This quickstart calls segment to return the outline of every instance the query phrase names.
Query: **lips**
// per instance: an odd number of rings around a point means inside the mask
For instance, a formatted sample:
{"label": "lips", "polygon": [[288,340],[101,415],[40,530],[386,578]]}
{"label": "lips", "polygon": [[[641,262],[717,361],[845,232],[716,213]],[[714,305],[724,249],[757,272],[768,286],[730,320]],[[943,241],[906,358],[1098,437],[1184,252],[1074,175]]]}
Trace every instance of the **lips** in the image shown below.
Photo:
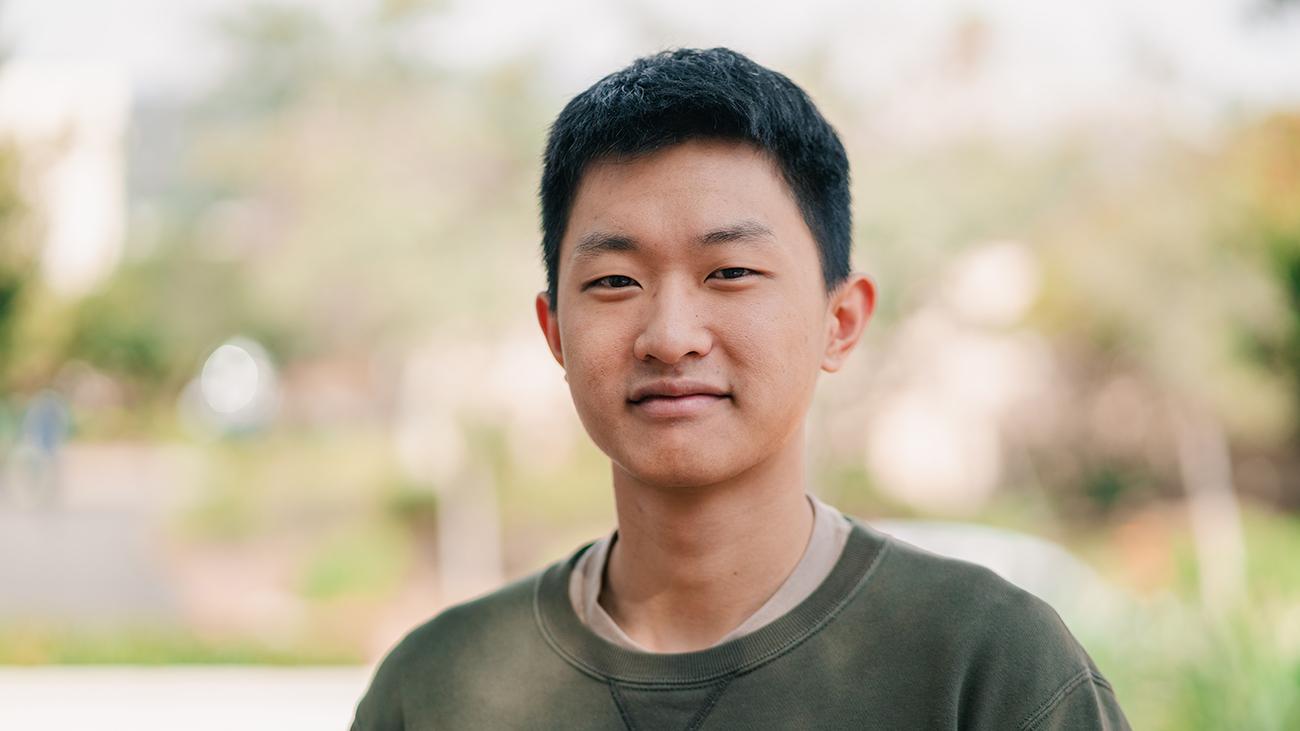
{"label": "lips", "polygon": [[629,402],[640,414],[655,418],[676,418],[697,416],[730,398],[730,394],[724,389],[702,381],[679,379],[677,380],[662,380],[648,383],[633,389]]}
{"label": "lips", "polygon": [[684,379],[675,380],[660,380],[644,384],[633,389],[628,400],[633,403],[639,403],[647,399],[662,398],[669,399],[687,397],[699,395],[717,397],[726,397],[730,395],[725,389],[703,381]]}
{"label": "lips", "polygon": [[637,402],[632,402],[631,408],[646,416],[654,418],[678,418],[699,416],[715,406],[728,400],[727,396],[708,394],[692,394],[680,396],[648,396]]}

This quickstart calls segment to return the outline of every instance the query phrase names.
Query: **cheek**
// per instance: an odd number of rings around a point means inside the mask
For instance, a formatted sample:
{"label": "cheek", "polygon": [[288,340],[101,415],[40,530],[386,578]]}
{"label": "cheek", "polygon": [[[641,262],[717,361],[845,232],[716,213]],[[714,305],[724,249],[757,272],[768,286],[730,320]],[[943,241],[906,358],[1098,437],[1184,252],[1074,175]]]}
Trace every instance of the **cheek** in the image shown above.
{"label": "cheek", "polygon": [[562,334],[567,378],[576,403],[582,408],[586,408],[587,404],[604,405],[609,401],[610,394],[621,393],[625,387],[625,380],[620,371],[620,364],[626,357],[630,345],[625,346],[622,334],[601,323],[575,318]]}
{"label": "cheek", "polygon": [[753,380],[758,389],[757,395],[763,396],[765,401],[799,400],[815,378],[820,359],[818,351],[820,322],[806,312],[787,306],[769,306],[732,313],[728,321],[735,324],[728,329],[727,341],[731,343],[731,361],[748,380]]}

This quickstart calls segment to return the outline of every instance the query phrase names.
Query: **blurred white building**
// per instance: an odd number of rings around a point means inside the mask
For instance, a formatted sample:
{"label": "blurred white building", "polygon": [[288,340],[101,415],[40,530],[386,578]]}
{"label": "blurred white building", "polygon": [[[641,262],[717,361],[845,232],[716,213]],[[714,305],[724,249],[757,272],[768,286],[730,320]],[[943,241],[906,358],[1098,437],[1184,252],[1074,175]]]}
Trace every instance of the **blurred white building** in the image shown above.
{"label": "blurred white building", "polygon": [[20,153],[23,192],[39,223],[40,239],[36,246],[42,277],[53,291],[67,298],[86,293],[111,272],[121,257],[125,230],[126,162],[125,137],[130,110],[130,84],[125,73],[102,65],[60,66],[13,63],[0,67],[0,144],[14,144]]}

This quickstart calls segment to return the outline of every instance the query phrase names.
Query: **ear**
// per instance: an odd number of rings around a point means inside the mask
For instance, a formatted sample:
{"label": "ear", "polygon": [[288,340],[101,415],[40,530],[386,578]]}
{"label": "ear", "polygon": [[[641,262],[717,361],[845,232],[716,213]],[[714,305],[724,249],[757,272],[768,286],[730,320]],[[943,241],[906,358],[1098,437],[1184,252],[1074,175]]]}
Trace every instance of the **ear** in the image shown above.
{"label": "ear", "polygon": [[821,365],[822,369],[828,372],[838,371],[859,340],[874,310],[876,293],[874,283],[866,274],[854,272],[836,288],[829,299],[826,317],[826,347]]}
{"label": "ear", "polygon": [[538,321],[553,356],[560,365],[564,366],[558,323],[557,312],[551,310],[547,291],[542,291],[536,296],[535,307]]}

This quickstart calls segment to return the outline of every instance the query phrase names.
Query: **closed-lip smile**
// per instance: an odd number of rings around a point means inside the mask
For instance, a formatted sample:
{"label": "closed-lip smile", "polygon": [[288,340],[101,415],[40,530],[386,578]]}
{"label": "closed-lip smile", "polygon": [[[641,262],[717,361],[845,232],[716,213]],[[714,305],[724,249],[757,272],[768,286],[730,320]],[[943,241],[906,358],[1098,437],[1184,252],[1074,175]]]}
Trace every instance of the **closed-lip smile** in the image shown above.
{"label": "closed-lip smile", "polygon": [[700,416],[730,398],[730,393],[721,388],[702,381],[680,379],[654,381],[635,388],[628,400],[631,408],[644,417],[656,419],[676,420]]}
{"label": "closed-lip smile", "polygon": [[676,398],[697,395],[704,395],[720,397],[726,397],[730,395],[726,390],[703,381],[684,379],[675,380],[660,380],[647,383],[637,387],[633,390],[628,400],[633,403],[640,403],[646,399],[655,397]]}

